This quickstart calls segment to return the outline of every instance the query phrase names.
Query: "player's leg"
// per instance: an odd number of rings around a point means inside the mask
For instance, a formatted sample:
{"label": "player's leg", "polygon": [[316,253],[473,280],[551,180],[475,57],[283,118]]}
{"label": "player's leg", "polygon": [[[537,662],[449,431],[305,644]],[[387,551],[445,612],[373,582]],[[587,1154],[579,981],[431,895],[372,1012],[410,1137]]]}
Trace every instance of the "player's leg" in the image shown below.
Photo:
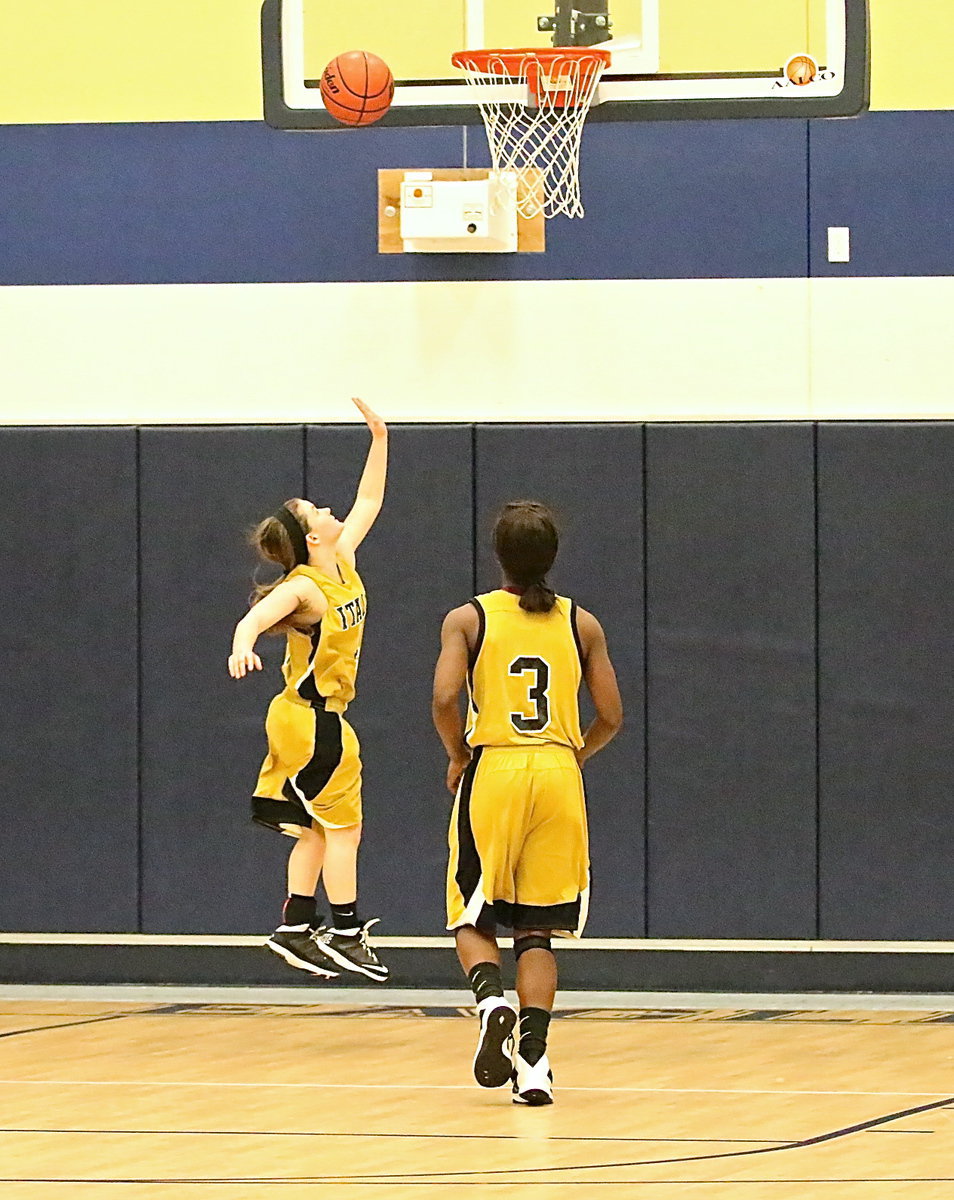
{"label": "player's leg", "polygon": [[279,696],[272,701],[266,721],[268,753],[261,769],[252,802],[252,818],[258,825],[295,837],[295,844],[290,854],[287,873],[288,889],[280,924],[264,944],[292,966],[322,978],[334,978],[338,974],[315,948],[313,937],[320,922],[316,910],[315,893],[324,855],[324,836],[305,807],[302,799],[288,781],[311,760],[315,752],[315,727],[308,708],[294,704]]}
{"label": "player's leg", "polygon": [[288,895],[283,912],[284,923],[291,925],[304,924],[313,929],[318,926],[318,919],[315,895],[323,864],[325,849],[325,838],[323,829],[314,822],[307,828],[303,828],[290,853],[287,868],[287,885]]}
{"label": "player's leg", "polygon": [[357,737],[348,722],[339,714],[315,709],[316,754],[312,763],[296,777],[295,783],[308,798],[308,807],[324,831],[325,847],[322,877],[331,912],[329,927],[318,934],[315,944],[331,969],[343,969],[380,982],[388,979],[389,971],[368,942],[368,929],[377,922],[361,919],[358,908],[357,862],[362,830],[361,774],[360,750]]}
{"label": "player's leg", "polygon": [[474,993],[480,1025],[477,1048],[474,1059],[474,1075],[480,1086],[499,1087],[508,1082],[512,1069],[512,1046],[517,1014],[504,996],[496,938],[493,902],[511,895],[506,875],[507,860],[505,819],[509,797],[493,765],[494,753],[478,749],[462,777],[450,823],[447,883],[447,927],[454,931],[459,961]]}
{"label": "player's leg", "polygon": [[365,921],[358,915],[357,894],[357,859],[361,836],[361,823],[343,828],[325,827],[325,854],[323,880],[332,915],[330,927],[319,934],[316,943],[318,949],[325,954],[330,964],[380,982],[387,980],[389,971],[368,942],[367,931],[376,921]]}
{"label": "player's leg", "polygon": [[474,1076],[480,1087],[502,1087],[512,1078],[513,1034],[516,1023],[516,1013],[504,996],[500,966],[500,955],[495,935],[489,927],[463,926],[455,931],[458,958],[474,994],[480,1027],[473,1065]]}
{"label": "player's leg", "polygon": [[325,847],[324,832],[312,822],[297,827],[298,833],[295,844],[289,856],[287,873],[288,893],[283,909],[281,923],[266,942],[266,946],[281,957],[290,965],[322,978],[336,978],[337,973],[317,949],[314,940],[319,930],[320,919],[317,913],[315,894],[322,867]]}
{"label": "player's leg", "polygon": [[547,1053],[547,1035],[557,983],[556,961],[549,944],[554,931],[578,935],[585,920],[589,882],[587,826],[582,778],[573,752],[567,747],[552,746],[535,751],[530,766],[532,801],[527,833],[515,869],[516,902],[513,909],[514,947],[517,963],[517,988],[520,999],[520,1042],[515,1061],[514,1102],[539,1105],[552,1103],[552,1075]]}
{"label": "player's leg", "polygon": [[547,1056],[547,1038],[557,984],[557,963],[551,948],[551,931],[540,929],[520,929],[514,931],[514,952],[517,964],[516,985],[520,1003],[519,1022],[519,1042],[517,1051],[514,1096],[516,1102],[537,1106],[552,1103],[552,1077]]}

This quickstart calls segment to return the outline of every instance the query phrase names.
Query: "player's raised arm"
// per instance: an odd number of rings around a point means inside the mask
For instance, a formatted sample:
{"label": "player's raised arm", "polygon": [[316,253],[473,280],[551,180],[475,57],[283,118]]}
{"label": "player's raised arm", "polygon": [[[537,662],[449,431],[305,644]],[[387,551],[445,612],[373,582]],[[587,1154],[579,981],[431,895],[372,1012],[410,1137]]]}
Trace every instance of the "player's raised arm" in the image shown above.
{"label": "player's raised arm", "polygon": [[317,586],[308,579],[295,578],[280,583],[255,605],[249,611],[237,624],[233,635],[232,650],[228,663],[229,674],[234,678],[243,678],[250,670],[262,670],[262,661],[254,651],[258,637],[277,623],[303,607],[315,612],[323,612],[328,605]]}
{"label": "player's raised arm", "polygon": [[610,742],[617,734],[623,723],[622,701],[614,668],[610,659],[604,632],[598,620],[586,610],[577,609],[577,624],[583,651],[583,675],[596,711],[596,718],[584,734],[584,748],[576,754],[581,765]]}
{"label": "player's raised arm", "polygon": [[388,448],[388,435],[386,423],[360,399],[353,397],[353,402],[365,418],[372,436],[372,442],[353,506],[345,520],[340,542],[342,550],[352,555],[371,529],[382,507],[386,483]]}
{"label": "player's raised arm", "polygon": [[470,648],[477,635],[478,617],[473,605],[469,604],[451,611],[444,620],[441,633],[441,651],[436,665],[433,688],[432,713],[434,724],[448,754],[447,786],[452,793],[456,792],[461,776],[471,757],[471,752],[464,739],[465,725],[460,706],[460,694],[467,676]]}

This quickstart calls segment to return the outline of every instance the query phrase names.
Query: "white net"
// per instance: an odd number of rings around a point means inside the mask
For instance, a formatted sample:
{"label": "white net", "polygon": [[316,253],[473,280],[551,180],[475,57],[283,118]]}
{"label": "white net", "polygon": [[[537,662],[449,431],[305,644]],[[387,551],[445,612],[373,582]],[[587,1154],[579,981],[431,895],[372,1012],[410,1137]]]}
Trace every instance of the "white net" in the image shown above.
{"label": "white net", "polygon": [[573,218],[585,215],[580,195],[579,164],[583,128],[609,55],[595,50],[571,52],[504,51],[458,52],[452,61],[465,72],[475,100],[480,106],[489,142],[494,172],[515,171],[523,186],[518,188],[517,209],[523,217],[535,217],[542,211],[548,219],[561,213]]}

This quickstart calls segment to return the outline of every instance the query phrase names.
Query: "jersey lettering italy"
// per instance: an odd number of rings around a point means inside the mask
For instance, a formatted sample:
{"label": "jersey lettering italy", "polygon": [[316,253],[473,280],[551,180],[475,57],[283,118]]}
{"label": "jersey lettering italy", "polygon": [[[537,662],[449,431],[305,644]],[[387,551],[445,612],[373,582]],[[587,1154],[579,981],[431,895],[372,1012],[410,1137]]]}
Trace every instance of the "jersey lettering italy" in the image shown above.
{"label": "jersey lettering italy", "polygon": [[313,580],[328,601],[328,608],[321,622],[310,631],[289,630],[283,672],[286,685],[284,697],[311,704],[324,699],[327,711],[343,713],[355,694],[355,683],[367,609],[365,589],[357,571],[341,558],[337,560],[338,575],[334,578],[308,566],[297,566],[286,578],[302,576]]}
{"label": "jersey lettering italy", "polygon": [[532,746],[550,743],[576,748],[583,746],[577,695],[582,677],[580,644],[576,626],[576,605],[570,598],[558,597],[550,613],[529,613],[519,607],[520,596],[502,589],[474,598],[480,621],[477,644],[472,657],[468,680],[470,700],[466,739],[469,746]]}

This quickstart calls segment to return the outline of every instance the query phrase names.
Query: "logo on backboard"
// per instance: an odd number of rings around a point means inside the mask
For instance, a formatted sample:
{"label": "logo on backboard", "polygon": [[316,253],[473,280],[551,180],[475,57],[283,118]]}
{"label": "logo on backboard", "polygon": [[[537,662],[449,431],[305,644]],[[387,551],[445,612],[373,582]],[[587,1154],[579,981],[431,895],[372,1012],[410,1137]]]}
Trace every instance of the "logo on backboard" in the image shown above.
{"label": "logo on backboard", "polygon": [[806,54],[801,54],[792,57],[785,65],[785,75],[789,82],[797,86],[804,86],[813,82],[819,75],[819,66],[814,58]]}

